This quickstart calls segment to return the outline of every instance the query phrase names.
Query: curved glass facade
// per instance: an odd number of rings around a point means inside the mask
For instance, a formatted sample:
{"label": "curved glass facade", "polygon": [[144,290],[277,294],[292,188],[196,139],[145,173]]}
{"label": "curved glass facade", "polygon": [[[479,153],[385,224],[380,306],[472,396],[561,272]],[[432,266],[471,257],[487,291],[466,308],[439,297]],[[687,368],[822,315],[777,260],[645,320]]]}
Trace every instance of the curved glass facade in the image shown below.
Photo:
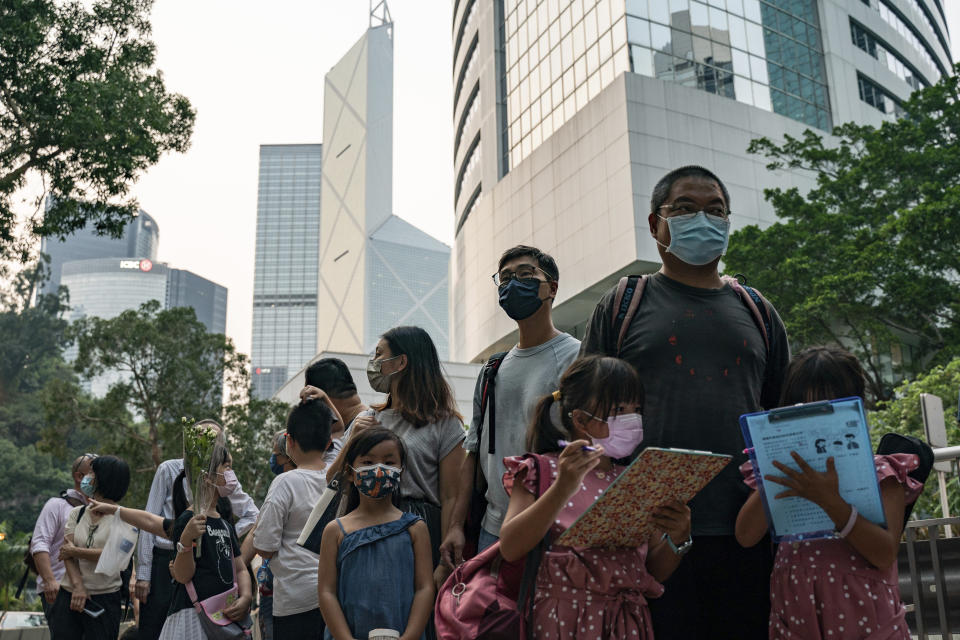
{"label": "curved glass facade", "polygon": [[811,126],[827,130],[832,127],[819,21],[816,0],[627,0],[627,38],[630,44],[631,65],[634,72],[698,88],[787,116]]}

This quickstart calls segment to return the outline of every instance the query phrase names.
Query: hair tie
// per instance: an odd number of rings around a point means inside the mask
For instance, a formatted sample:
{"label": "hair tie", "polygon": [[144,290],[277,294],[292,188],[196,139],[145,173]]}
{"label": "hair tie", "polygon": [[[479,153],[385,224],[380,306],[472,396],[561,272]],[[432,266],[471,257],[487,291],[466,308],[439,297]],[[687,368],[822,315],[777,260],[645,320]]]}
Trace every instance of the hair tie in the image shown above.
{"label": "hair tie", "polygon": [[551,393],[554,401],[559,401],[561,398],[561,394],[560,390],[557,390]]}

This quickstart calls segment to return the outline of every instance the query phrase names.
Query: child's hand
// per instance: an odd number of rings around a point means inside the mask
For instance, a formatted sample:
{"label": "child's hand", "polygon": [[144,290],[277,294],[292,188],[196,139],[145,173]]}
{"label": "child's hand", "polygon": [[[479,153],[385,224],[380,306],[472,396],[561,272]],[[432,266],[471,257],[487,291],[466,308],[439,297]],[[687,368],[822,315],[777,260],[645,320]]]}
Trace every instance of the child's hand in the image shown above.
{"label": "child's hand", "polygon": [[675,499],[654,508],[652,520],[660,530],[667,534],[677,547],[690,539],[691,529],[691,512],[689,506]]}
{"label": "child's hand", "polygon": [[788,487],[788,489],[776,495],[777,499],[789,497],[802,497],[822,507],[826,504],[839,498],[838,479],[833,456],[826,459],[826,472],[819,472],[810,467],[798,453],[791,451],[791,455],[801,470],[798,472],[777,461],[772,462],[775,467],[784,473],[787,477],[771,476],[765,476],[766,480]]}
{"label": "child's hand", "polygon": [[194,515],[189,521],[185,527],[181,536],[181,543],[187,546],[194,541],[202,536],[206,526],[206,515]]}
{"label": "child's hand", "polygon": [[556,483],[567,496],[572,496],[579,490],[582,480],[587,473],[598,465],[601,458],[605,453],[602,446],[597,446],[595,451],[584,451],[583,447],[591,445],[587,440],[581,439],[569,443],[560,454],[558,461],[558,476]]}

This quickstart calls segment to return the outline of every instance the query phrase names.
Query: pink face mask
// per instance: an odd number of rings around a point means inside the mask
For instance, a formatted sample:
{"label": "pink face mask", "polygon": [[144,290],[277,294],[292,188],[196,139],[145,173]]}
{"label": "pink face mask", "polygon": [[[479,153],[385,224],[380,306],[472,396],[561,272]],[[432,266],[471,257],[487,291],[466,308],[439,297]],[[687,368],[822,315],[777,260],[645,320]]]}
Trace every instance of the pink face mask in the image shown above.
{"label": "pink face mask", "polygon": [[239,486],[239,482],[233,470],[226,470],[223,474],[225,480],[224,485],[216,485],[218,493],[221,497],[226,497],[232,494]]}
{"label": "pink face mask", "polygon": [[607,418],[609,432],[607,438],[592,438],[593,442],[602,446],[609,457],[618,459],[628,457],[643,440],[642,416],[636,413],[627,413]]}

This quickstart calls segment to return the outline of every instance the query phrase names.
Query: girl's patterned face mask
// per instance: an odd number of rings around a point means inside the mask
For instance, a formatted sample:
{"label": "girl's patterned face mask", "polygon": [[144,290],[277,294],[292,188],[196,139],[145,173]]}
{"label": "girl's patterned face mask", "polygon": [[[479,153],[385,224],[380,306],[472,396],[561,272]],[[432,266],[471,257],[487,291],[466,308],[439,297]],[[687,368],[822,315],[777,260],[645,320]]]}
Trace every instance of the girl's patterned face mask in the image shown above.
{"label": "girl's patterned face mask", "polygon": [[371,498],[378,499],[388,496],[396,490],[399,485],[402,469],[380,463],[357,468],[351,467],[355,475],[354,483],[360,492]]}

